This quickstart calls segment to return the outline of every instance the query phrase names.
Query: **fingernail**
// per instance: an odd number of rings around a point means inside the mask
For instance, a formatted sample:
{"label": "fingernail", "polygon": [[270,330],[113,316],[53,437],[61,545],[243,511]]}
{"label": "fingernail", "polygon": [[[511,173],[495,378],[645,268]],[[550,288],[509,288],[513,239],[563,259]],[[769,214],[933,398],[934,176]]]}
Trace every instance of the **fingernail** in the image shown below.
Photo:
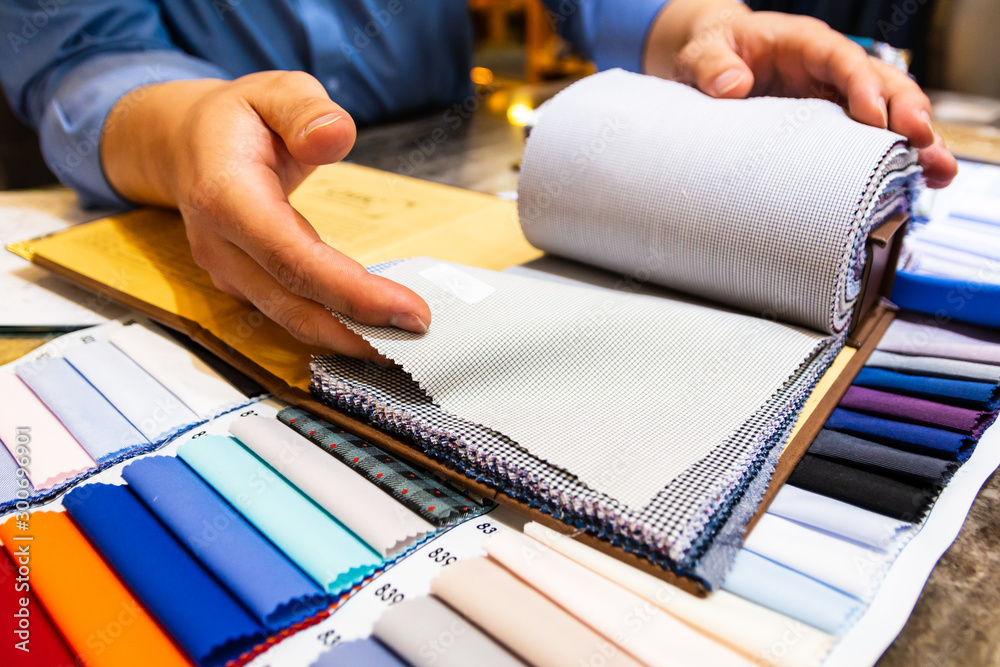
{"label": "fingernail", "polygon": [[922,119],[925,123],[932,137],[936,137],[936,135],[930,115],[927,111],[921,111],[920,115]]}
{"label": "fingernail", "polygon": [[731,68],[720,75],[713,81],[712,86],[713,95],[721,96],[735,88],[743,78],[744,74],[743,71],[737,68]]}
{"label": "fingernail", "polygon": [[888,128],[888,117],[887,106],[885,98],[880,96],[878,100],[878,105],[881,115],[881,127],[884,129]]}
{"label": "fingernail", "polygon": [[409,331],[422,334],[428,332],[428,327],[418,316],[408,313],[401,313],[393,316],[390,322],[392,326]]}
{"label": "fingernail", "polygon": [[303,136],[307,136],[315,130],[328,126],[342,119],[342,115],[335,113],[330,113],[313,120],[307,125],[303,131]]}

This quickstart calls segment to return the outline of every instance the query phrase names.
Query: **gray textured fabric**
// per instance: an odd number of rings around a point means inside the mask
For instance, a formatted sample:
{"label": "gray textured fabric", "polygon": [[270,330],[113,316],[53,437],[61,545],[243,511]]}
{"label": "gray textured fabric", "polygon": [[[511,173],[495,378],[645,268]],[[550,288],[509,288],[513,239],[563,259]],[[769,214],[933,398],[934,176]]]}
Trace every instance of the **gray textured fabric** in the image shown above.
{"label": "gray textured fabric", "polygon": [[892,370],[899,372],[917,375],[968,380],[996,383],[1000,382],[1000,365],[996,365],[942,358],[904,355],[877,350],[872,353],[866,364],[867,366]]}
{"label": "gray textured fabric", "polygon": [[619,71],[609,71],[575,83],[548,103],[530,137],[521,166],[519,189],[519,217],[528,240],[543,250],[735,306],[757,314],[827,332],[844,330],[857,293],[864,241],[870,228],[898,207],[898,200],[879,198],[915,174],[915,154],[907,149],[900,135],[852,122],[837,105],[819,100],[768,98],[716,101],[685,85]]}

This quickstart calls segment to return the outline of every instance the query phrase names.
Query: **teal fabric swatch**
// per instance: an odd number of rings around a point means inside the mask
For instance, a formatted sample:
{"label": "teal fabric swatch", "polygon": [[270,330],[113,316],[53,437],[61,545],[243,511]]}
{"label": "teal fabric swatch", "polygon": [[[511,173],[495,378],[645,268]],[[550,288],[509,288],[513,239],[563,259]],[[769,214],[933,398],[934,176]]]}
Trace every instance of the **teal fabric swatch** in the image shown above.
{"label": "teal fabric swatch", "polygon": [[210,435],[193,439],[178,448],[178,455],[282,551],[328,593],[336,595],[350,588],[383,564],[380,556],[233,438]]}

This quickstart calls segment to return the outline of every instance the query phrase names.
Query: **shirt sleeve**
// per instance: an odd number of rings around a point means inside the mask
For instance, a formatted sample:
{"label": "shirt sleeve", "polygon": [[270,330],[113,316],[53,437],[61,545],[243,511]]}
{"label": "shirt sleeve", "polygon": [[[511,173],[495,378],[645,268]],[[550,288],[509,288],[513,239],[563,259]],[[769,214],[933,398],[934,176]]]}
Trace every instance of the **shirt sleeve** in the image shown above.
{"label": "shirt sleeve", "polygon": [[642,61],[648,32],[654,20],[670,0],[544,0],[549,21],[561,35],[582,50],[602,70],[619,67],[634,72],[642,72]]}
{"label": "shirt sleeve", "polygon": [[63,0],[5,0],[0,3],[0,34],[5,36],[0,47],[0,81],[15,113],[38,131],[42,152],[50,169],[65,184],[78,191],[82,205],[123,208],[131,205],[117,194],[106,180],[100,158],[100,143],[108,113],[123,95],[143,85],[174,80],[202,78],[230,78],[226,72],[207,62],[184,53],[171,42],[155,2],[149,0],[70,2]]}

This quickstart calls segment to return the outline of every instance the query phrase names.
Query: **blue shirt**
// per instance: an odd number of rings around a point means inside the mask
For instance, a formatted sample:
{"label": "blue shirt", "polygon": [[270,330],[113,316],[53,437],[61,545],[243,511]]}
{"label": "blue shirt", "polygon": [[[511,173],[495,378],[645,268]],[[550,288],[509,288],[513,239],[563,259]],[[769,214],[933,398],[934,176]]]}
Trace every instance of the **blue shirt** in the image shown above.
{"label": "blue shirt", "polygon": [[[444,106],[469,96],[472,42],[467,0],[0,0],[0,80],[15,112],[38,131],[43,154],[56,177],[79,192],[84,205],[125,206],[103,175],[99,154],[101,132],[109,111],[124,94],[143,85],[174,80],[212,77],[227,79],[262,70],[301,70],[315,75],[332,97],[362,125],[434,106]],[[601,68],[620,67],[639,72],[647,29],[668,0],[545,0],[549,20]]]}

